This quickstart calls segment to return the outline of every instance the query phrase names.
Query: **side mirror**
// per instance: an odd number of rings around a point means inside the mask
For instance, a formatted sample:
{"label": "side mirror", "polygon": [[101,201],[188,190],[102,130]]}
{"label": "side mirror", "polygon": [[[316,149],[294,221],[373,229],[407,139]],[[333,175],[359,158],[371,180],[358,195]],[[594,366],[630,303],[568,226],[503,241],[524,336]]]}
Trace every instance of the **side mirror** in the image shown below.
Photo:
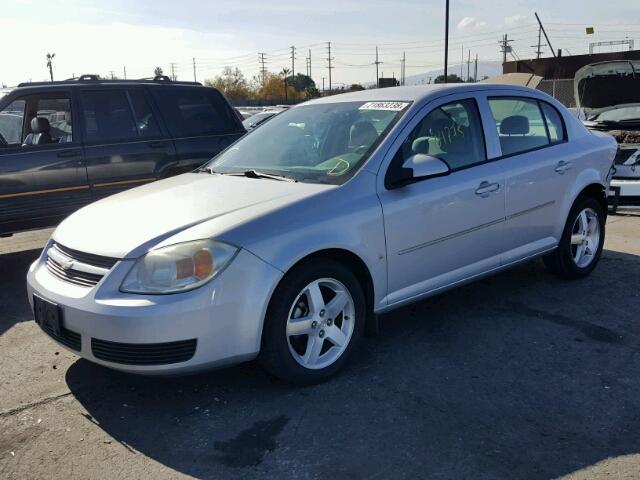
{"label": "side mirror", "polygon": [[414,179],[421,179],[448,174],[450,170],[447,164],[442,160],[432,156],[418,153],[413,155],[406,160],[402,166],[403,169],[409,169],[413,172],[411,176]]}

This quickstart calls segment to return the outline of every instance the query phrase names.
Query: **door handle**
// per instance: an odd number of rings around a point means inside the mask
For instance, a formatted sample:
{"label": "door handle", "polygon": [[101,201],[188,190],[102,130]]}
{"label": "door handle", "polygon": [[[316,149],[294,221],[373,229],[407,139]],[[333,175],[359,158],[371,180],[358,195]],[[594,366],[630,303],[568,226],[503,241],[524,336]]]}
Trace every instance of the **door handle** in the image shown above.
{"label": "door handle", "polygon": [[484,198],[488,197],[490,193],[499,190],[501,184],[497,183],[491,183],[487,181],[483,181],[476,190],[475,194],[480,196]]}
{"label": "door handle", "polygon": [[71,158],[76,157],[80,155],[80,152],[76,150],[70,150],[65,151],[57,152],[57,156],[60,158]]}
{"label": "door handle", "polygon": [[163,141],[156,141],[148,144],[149,148],[163,148],[167,146],[167,143]]}
{"label": "door handle", "polygon": [[565,174],[563,173],[571,168],[571,162],[567,162],[563,160],[559,161],[554,171],[560,174]]}

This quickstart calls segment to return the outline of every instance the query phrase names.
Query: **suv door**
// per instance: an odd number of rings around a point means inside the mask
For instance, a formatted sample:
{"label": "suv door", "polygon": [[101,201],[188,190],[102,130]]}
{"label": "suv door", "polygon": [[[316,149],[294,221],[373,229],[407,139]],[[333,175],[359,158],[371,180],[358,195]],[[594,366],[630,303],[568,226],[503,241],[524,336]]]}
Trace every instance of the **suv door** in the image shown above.
{"label": "suv door", "polygon": [[92,195],[94,200],[167,176],[166,172],[175,165],[176,160],[174,146],[161,126],[144,89],[140,87],[131,86],[118,88],[82,89],[79,93],[84,135],[84,149]]}
{"label": "suv door", "polygon": [[[487,157],[482,122],[475,99],[451,96],[444,100],[429,103],[412,121],[395,142],[391,150],[393,157],[387,171],[386,186],[379,188],[379,197],[382,205],[387,246],[388,284],[388,305],[428,292],[436,290],[498,267],[503,244],[504,200],[504,173],[499,162],[488,162]],[[413,154],[425,154],[439,158],[449,165],[451,171],[447,175],[421,180],[396,188],[388,183],[394,172]]]}
{"label": "suv door", "polygon": [[[91,201],[81,145],[77,133],[77,113],[72,107],[72,98],[69,91],[56,90],[15,96],[3,100],[4,107],[0,108],[0,133],[6,142],[0,141],[0,233],[9,233],[27,229],[53,226],[66,216]],[[31,120],[40,117],[42,131],[38,134],[31,131]]]}
{"label": "suv door", "polygon": [[551,249],[558,243],[564,221],[559,222],[558,209],[575,178],[577,169],[572,169],[572,165],[577,159],[568,147],[565,128],[560,113],[549,103],[533,98],[509,95],[502,96],[490,95],[487,100],[493,125],[488,134],[497,139],[501,152],[500,162],[505,170],[506,180],[506,198],[505,249],[502,263],[507,264]]}
{"label": "suv door", "polygon": [[179,85],[165,85],[149,87],[160,110],[166,125],[173,138],[179,161],[179,170],[183,172],[193,170],[212,158],[245,133],[244,129],[237,116],[222,95],[215,89],[203,87],[191,87]]}

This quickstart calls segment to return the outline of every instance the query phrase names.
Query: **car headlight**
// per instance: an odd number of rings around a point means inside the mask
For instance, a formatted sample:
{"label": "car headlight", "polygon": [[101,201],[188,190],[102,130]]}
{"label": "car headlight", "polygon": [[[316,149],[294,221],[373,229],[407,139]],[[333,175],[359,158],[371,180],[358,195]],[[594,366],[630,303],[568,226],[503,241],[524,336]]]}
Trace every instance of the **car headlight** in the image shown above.
{"label": "car headlight", "polygon": [[151,294],[166,294],[183,292],[194,289],[206,283],[222,271],[231,261],[238,252],[238,248],[229,244],[212,240],[199,240],[172,245],[150,251],[144,256],[138,259],[125,278],[119,290],[126,293]]}

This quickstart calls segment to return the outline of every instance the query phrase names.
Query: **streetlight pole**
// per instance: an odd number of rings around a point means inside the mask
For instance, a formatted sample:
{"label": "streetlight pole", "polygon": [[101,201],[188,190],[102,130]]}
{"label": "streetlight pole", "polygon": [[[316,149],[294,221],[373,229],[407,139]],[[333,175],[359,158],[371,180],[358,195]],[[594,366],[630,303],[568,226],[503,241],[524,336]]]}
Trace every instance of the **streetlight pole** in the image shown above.
{"label": "streetlight pole", "polygon": [[446,0],[445,26],[445,37],[444,68],[444,83],[447,83],[448,71],[448,54],[449,32],[449,0]]}

